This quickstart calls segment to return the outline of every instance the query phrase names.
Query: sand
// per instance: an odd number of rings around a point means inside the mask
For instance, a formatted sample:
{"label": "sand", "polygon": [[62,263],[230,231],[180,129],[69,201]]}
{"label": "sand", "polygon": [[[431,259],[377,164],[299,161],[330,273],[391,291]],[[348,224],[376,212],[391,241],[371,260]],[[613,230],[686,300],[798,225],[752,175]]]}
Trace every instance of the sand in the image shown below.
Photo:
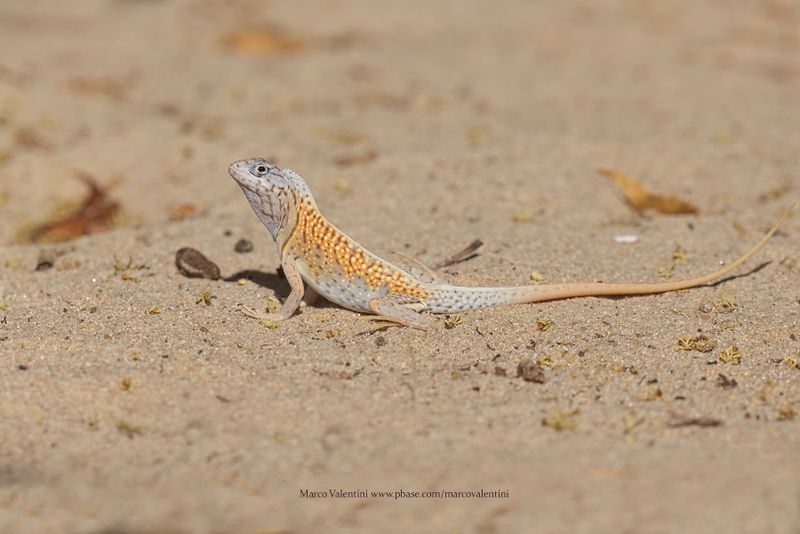
{"label": "sand", "polygon": [[[672,280],[706,273],[754,243],[800,191],[800,8],[790,1],[726,2],[462,2],[85,0],[80,2],[6,0],[0,6],[0,513],[1,532],[328,532],[341,530],[401,532],[800,532],[800,369],[791,366],[800,349],[800,216],[794,214],[756,257],[724,284],[671,294],[619,299],[586,298],[465,313],[460,322],[439,317],[428,332],[396,328],[374,333],[365,317],[320,301],[273,330],[238,313],[242,305],[264,309],[270,297],[287,295],[273,243],[226,172],[229,162],[254,155],[268,157],[306,177],[325,216],[369,249],[388,258],[396,250],[433,264],[478,238],[486,242],[479,256],[441,272],[454,284],[526,285],[533,270],[549,281],[660,281],[659,272],[672,267]],[[86,193],[75,171],[89,173],[121,207],[112,229],[59,244],[16,243],[21,231],[51,217],[55,208]],[[681,197],[699,206],[698,215],[636,214],[598,166],[624,171],[653,191]],[[174,252],[185,245],[205,253],[231,281],[185,278],[174,268]],[[517,377],[517,365],[526,358],[542,363],[544,384]],[[705,336],[716,345],[708,352],[676,350],[683,335]],[[51,269],[35,270],[42,252],[57,256]],[[248,254],[233,251],[242,237],[254,245]],[[615,242],[619,235],[636,235],[637,243]],[[487,493],[430,496],[435,491]],[[687,259],[672,260],[679,246]]]}

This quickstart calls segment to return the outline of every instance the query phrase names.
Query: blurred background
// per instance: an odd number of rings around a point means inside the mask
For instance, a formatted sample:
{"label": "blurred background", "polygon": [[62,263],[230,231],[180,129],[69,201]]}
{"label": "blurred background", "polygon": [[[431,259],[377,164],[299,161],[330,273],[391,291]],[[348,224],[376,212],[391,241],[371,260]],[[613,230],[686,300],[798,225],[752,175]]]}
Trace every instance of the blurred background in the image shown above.
{"label": "blurred background", "polygon": [[[120,205],[113,225],[157,225],[205,214],[224,216],[247,208],[225,170],[232,160],[260,154],[303,173],[323,206],[350,224],[364,224],[351,206],[369,204],[363,216],[405,218],[411,206],[395,201],[424,194],[413,207],[447,220],[481,217],[487,199],[506,212],[559,216],[580,206],[596,206],[598,221],[619,208],[619,200],[593,169],[609,165],[634,174],[652,187],[673,190],[714,211],[797,183],[800,112],[800,10],[796,1],[770,0],[737,3],[735,10],[728,2],[556,1],[448,1],[430,2],[202,0],[81,0],[77,2],[5,0],[0,4],[0,242],[31,240],[30,229],[66,198],[81,198],[86,187],[71,178],[80,170],[106,189]],[[569,199],[550,209],[545,199]]]}

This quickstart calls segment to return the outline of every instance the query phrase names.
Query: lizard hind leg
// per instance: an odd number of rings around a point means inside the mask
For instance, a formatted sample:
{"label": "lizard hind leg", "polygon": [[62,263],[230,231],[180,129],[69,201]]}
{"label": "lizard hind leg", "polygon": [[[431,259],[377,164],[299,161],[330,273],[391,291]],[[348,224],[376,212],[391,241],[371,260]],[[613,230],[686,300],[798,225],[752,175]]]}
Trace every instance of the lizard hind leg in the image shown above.
{"label": "lizard hind leg", "polygon": [[412,308],[412,306],[421,304],[419,300],[411,299],[407,296],[395,295],[387,295],[389,296],[376,297],[369,300],[369,309],[375,314],[379,316],[377,319],[381,321],[386,321],[400,324],[405,326],[422,330],[427,330],[431,324],[431,320]]}

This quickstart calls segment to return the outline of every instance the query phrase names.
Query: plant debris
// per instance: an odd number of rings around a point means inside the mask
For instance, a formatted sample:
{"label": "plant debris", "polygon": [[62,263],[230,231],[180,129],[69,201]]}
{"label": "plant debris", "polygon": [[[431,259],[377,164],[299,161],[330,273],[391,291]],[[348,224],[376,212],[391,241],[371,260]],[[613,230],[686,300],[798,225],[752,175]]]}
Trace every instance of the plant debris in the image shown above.
{"label": "plant debris", "polygon": [[672,266],[660,269],[657,274],[661,278],[671,278],[672,275],[674,270],[674,263]]}
{"label": "plant debris", "polygon": [[217,265],[196,249],[189,247],[183,247],[176,252],[175,263],[178,270],[182,275],[191,278],[204,278],[212,280],[217,280],[221,278],[220,268]]}
{"label": "plant debris", "polygon": [[645,422],[645,418],[638,416],[635,412],[629,412],[623,421],[623,434],[629,434],[635,429]]}
{"label": "plant debris", "polygon": [[732,346],[725,349],[720,353],[719,360],[720,361],[726,364],[735,365],[739,365],[741,362],[741,356],[740,351],[737,346]]}
{"label": "plant debris", "polygon": [[145,311],[145,315],[156,315],[161,313],[161,307],[157,305],[149,308]]}
{"label": "plant debris", "polygon": [[536,271],[531,271],[530,276],[530,280],[535,282],[539,282],[544,281],[545,277]]}
{"label": "plant debris", "polygon": [[84,183],[89,188],[89,192],[78,208],[70,210],[65,214],[53,216],[53,220],[39,224],[28,230],[23,229],[19,233],[18,241],[25,243],[51,243],[68,241],[84,235],[90,235],[105,231],[114,226],[115,218],[120,213],[120,205],[108,196],[107,191],[96,183],[94,178],[85,172],[78,172],[76,178]]}
{"label": "plant debris", "polygon": [[795,410],[793,406],[788,405],[779,409],[779,412],[777,418],[778,421],[789,421],[794,420],[797,415],[797,410]]}
{"label": "plant debris", "polygon": [[638,399],[642,401],[654,401],[662,398],[663,394],[662,390],[655,386],[649,386],[644,390],[638,393]]}
{"label": "plant debris", "polygon": [[573,417],[579,413],[579,409],[576,409],[566,412],[559,411],[553,412],[547,416],[543,417],[541,421],[542,426],[549,427],[557,431],[570,430],[574,430],[577,426]]}
{"label": "plant debris", "polygon": [[475,239],[463,249],[455,253],[446,259],[434,265],[433,269],[437,270],[449,266],[469,260],[476,256],[479,248],[483,246],[484,243],[479,239]]}
{"label": "plant debris", "polygon": [[462,315],[454,314],[456,315],[449,316],[444,320],[444,325],[446,329],[452,329],[459,325],[463,323],[464,320]]}
{"label": "plant debris", "polygon": [[679,263],[685,261],[688,257],[687,252],[679,245],[677,245],[672,254],[672,258],[674,263]]}
{"label": "plant debris", "polygon": [[531,357],[524,357],[519,362],[517,366],[517,377],[522,378],[524,381],[538,383],[542,384],[546,382],[546,375],[543,367],[539,362],[535,362]]}
{"label": "plant debris", "polygon": [[711,352],[716,346],[716,342],[708,339],[705,335],[683,335],[678,339],[677,346],[678,350],[688,351],[695,350],[702,353]]}
{"label": "plant debris", "polygon": [[116,426],[117,430],[127,437],[127,438],[132,439],[137,435],[141,435],[142,431],[141,428],[132,425],[124,420],[120,420]]}
{"label": "plant debris", "polygon": [[674,271],[678,264],[686,260],[688,256],[685,250],[680,245],[676,245],[676,248],[673,250],[671,258],[672,264],[668,267],[666,267],[659,270],[658,277],[667,279],[672,277]]}
{"label": "plant debris", "polygon": [[116,276],[119,275],[121,280],[134,282],[138,281],[138,277],[130,273],[133,271],[139,271],[149,268],[144,264],[135,264],[130,255],[125,262],[121,260],[114,254],[114,264],[112,276]]}
{"label": "plant debris", "polygon": [[232,32],[221,37],[220,42],[222,46],[230,51],[243,56],[260,56],[303,52],[308,47],[308,43],[303,39],[272,25],[265,25],[257,28]]}
{"label": "plant debris", "polygon": [[732,296],[722,295],[714,302],[714,309],[719,313],[731,313],[737,309],[737,305]]}
{"label": "plant debris", "polygon": [[670,428],[678,428],[691,426],[708,427],[714,427],[722,425],[723,421],[719,419],[705,416],[701,417],[689,417],[679,418],[669,423]]}
{"label": "plant debris", "polygon": [[547,377],[545,376],[544,369],[540,363],[533,360],[533,358],[527,356],[522,358],[517,365],[517,378],[521,378],[526,382],[534,382],[538,384],[543,384],[547,381]]}
{"label": "plant debris", "polygon": [[120,385],[120,389],[126,392],[131,392],[133,387],[133,383],[131,378],[130,377],[126,377],[121,380]]}
{"label": "plant debris", "polygon": [[550,330],[555,326],[555,321],[548,319],[540,319],[536,321],[537,330],[542,332]]}
{"label": "plant debris", "polygon": [[217,297],[212,294],[210,290],[207,289],[200,294],[197,298],[195,302],[196,304],[203,303],[207,306],[210,306],[212,302],[211,301]]}
{"label": "plant debris", "polygon": [[791,355],[783,358],[782,362],[792,369],[800,369],[800,355]]}
{"label": "plant debris", "polygon": [[697,207],[691,203],[674,196],[665,196],[647,191],[637,180],[618,171],[609,169],[598,168],[597,172],[611,179],[620,186],[628,202],[637,212],[641,213],[648,209],[654,209],[663,214],[695,214],[699,211]]}
{"label": "plant debris", "polygon": [[720,373],[717,378],[716,383],[717,386],[723,389],[730,389],[735,388],[738,384],[736,380],[728,377],[724,374]]}
{"label": "plant debris", "polygon": [[549,355],[543,355],[537,359],[537,363],[542,366],[547,368],[554,369],[561,365],[553,356]]}

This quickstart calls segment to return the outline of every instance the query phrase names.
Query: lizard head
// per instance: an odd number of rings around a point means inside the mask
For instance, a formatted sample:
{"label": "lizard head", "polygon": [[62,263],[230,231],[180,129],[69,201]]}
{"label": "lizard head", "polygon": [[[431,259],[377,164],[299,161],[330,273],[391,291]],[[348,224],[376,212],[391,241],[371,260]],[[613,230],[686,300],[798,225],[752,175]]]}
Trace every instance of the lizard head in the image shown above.
{"label": "lizard head", "polygon": [[229,168],[229,174],[240,186],[254,211],[273,237],[277,241],[282,230],[286,229],[287,223],[294,225],[293,215],[297,213],[297,205],[298,197],[304,197],[309,199],[313,202],[309,188],[302,178],[296,173],[289,169],[282,169],[262,158],[253,158],[233,162]]}

